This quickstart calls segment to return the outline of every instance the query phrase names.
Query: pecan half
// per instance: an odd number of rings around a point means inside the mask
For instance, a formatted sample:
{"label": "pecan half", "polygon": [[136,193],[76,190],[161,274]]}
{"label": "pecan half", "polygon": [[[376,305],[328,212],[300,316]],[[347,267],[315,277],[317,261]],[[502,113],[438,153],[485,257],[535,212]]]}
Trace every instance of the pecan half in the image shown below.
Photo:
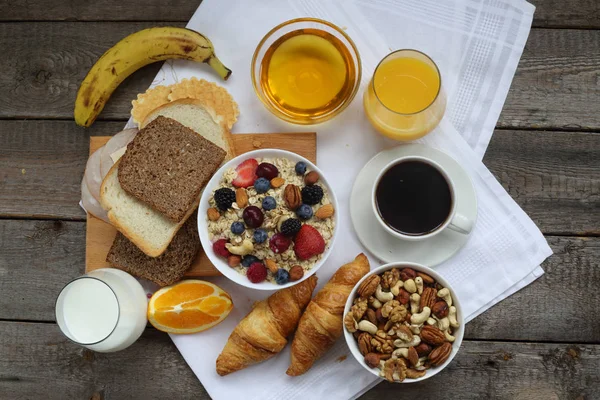
{"label": "pecan half", "polygon": [[400,289],[398,296],[395,297],[395,300],[399,301],[402,305],[406,305],[409,303],[410,299],[410,293],[403,289],[404,288]]}
{"label": "pecan half", "polygon": [[357,290],[358,295],[362,298],[368,298],[372,296],[375,292],[380,282],[380,277],[377,275],[371,275],[364,280],[360,285]]}
{"label": "pecan half", "polygon": [[422,340],[427,343],[434,346],[438,346],[443,344],[446,340],[444,333],[438,328],[432,325],[426,325],[421,328],[420,336]]}
{"label": "pecan half", "polygon": [[368,332],[364,332],[359,335],[358,340],[357,339],[358,343],[359,350],[363,356],[365,356],[373,351],[373,349],[371,345],[371,336]]}
{"label": "pecan half", "polygon": [[420,300],[419,307],[419,311],[422,311],[424,307],[428,307],[431,309],[437,301],[438,300],[437,295],[437,289],[429,287],[425,287],[421,295]]}
{"label": "pecan half", "polygon": [[447,360],[451,353],[452,349],[452,345],[446,341],[440,346],[436,348],[429,354],[428,358],[430,361],[432,366],[439,366]]}
{"label": "pecan half", "polygon": [[379,354],[373,353],[367,353],[364,358],[364,362],[371,368],[375,368],[379,366],[381,358]]}
{"label": "pecan half", "polygon": [[400,273],[398,269],[396,268],[392,268],[392,269],[385,271],[382,276],[381,283],[382,289],[387,290],[388,290],[394,286],[398,281],[400,277]]}
{"label": "pecan half", "polygon": [[288,184],[284,190],[284,199],[287,206],[290,210],[295,210],[301,205],[302,201],[301,192],[298,186],[292,184]]}
{"label": "pecan half", "polygon": [[404,281],[411,279],[414,279],[417,275],[416,271],[414,269],[410,268],[402,268],[404,269],[400,270],[400,279],[402,279]]}

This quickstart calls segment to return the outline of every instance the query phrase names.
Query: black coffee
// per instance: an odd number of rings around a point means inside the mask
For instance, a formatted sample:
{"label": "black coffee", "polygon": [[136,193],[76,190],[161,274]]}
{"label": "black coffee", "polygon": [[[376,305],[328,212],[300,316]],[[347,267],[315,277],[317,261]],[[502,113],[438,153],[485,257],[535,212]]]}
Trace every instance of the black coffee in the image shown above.
{"label": "black coffee", "polygon": [[376,203],[379,214],[386,224],[399,233],[416,236],[426,234],[435,230],[446,221],[450,213],[452,205],[452,198],[449,185],[444,176],[434,167],[426,163],[418,161],[406,161],[397,164],[388,169],[382,177],[376,189]]}

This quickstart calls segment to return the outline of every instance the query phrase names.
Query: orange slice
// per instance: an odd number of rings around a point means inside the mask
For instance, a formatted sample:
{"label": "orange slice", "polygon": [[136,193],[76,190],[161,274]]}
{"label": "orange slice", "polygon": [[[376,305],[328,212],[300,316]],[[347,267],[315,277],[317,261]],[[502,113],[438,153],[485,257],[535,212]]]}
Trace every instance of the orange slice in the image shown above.
{"label": "orange slice", "polygon": [[231,297],[221,288],[209,282],[197,280],[185,280],[174,285],[163,288],[156,292],[150,300],[148,307],[148,320],[156,329],[170,333],[183,334],[200,332],[211,328],[224,320],[233,308]]}

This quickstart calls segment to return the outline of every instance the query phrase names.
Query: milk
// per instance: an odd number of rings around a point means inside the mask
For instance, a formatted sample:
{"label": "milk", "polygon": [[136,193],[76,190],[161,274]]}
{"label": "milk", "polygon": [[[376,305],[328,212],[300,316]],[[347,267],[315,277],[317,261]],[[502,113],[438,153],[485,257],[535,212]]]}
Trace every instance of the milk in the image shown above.
{"label": "milk", "polygon": [[146,325],[147,298],[143,289],[137,280],[130,275],[120,270],[109,268],[94,271],[67,284],[58,297],[56,305],[56,315],[57,323],[65,335],[73,341],[92,350],[103,352],[117,351],[126,348],[138,339]]}

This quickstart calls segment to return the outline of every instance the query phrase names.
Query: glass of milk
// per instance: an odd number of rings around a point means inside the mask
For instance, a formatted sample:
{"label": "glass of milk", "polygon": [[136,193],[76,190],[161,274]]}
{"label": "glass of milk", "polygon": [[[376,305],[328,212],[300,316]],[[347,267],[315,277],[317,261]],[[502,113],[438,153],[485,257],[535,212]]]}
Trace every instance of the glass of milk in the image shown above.
{"label": "glass of milk", "polygon": [[111,268],[102,268],[75,279],[67,284],[60,293],[57,299],[55,309],[57,323],[63,333],[72,341],[91,350],[99,352],[112,352],[124,349],[136,341],[145,329],[147,321],[147,298],[144,290],[141,285],[134,277],[123,271]]}

